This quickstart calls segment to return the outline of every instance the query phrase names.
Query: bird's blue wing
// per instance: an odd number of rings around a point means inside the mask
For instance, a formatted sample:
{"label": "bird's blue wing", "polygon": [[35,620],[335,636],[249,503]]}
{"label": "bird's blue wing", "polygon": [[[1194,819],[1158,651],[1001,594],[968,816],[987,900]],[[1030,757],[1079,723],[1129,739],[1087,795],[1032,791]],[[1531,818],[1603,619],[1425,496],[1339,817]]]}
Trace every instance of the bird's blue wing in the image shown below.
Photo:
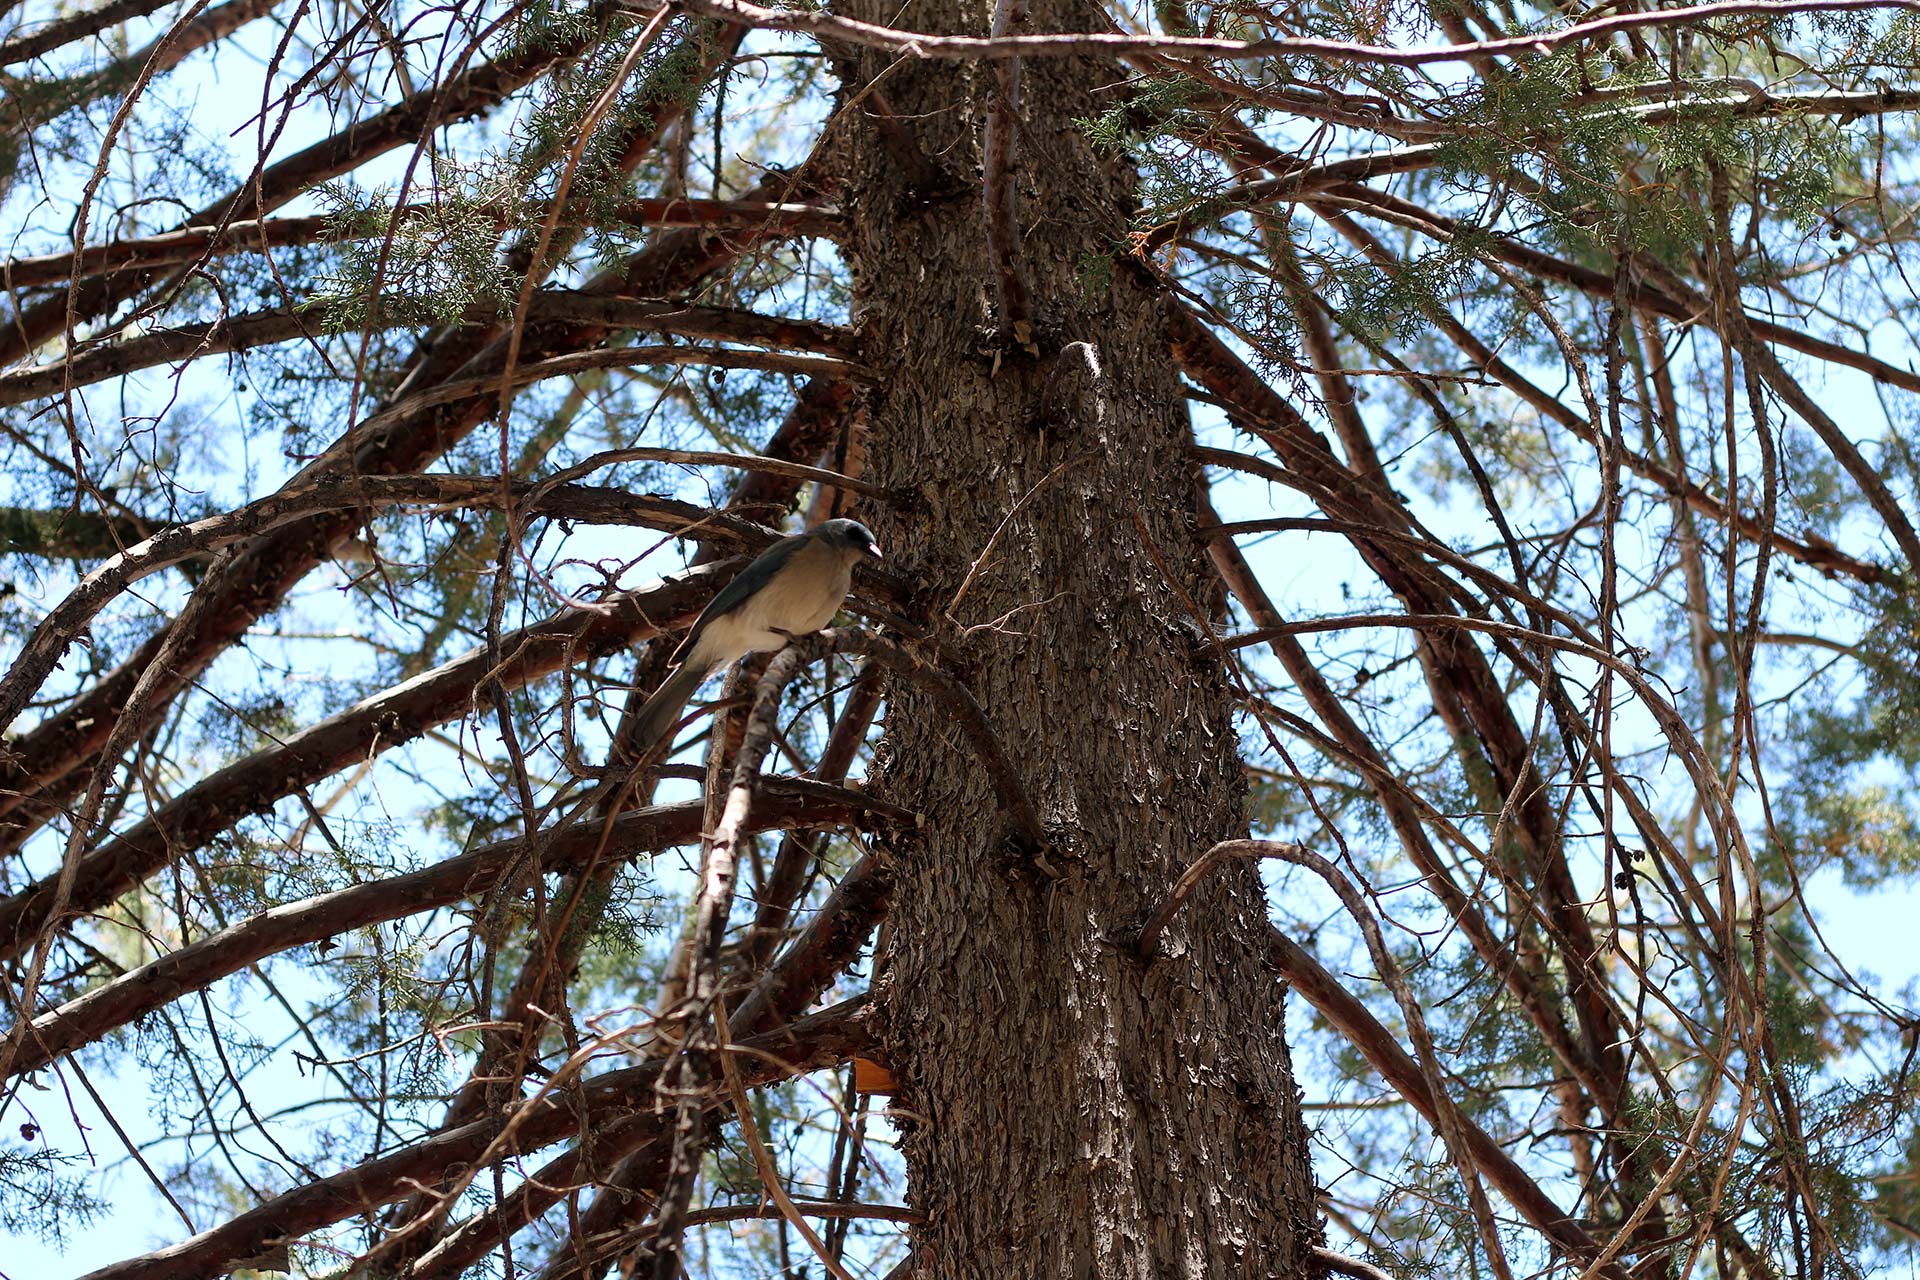
{"label": "bird's blue wing", "polygon": [[775,542],[731,579],[713,598],[703,610],[675,652],[673,660],[679,661],[689,654],[707,625],[713,620],[739,609],[757,592],[766,585],[808,540],[807,535],[795,535]]}

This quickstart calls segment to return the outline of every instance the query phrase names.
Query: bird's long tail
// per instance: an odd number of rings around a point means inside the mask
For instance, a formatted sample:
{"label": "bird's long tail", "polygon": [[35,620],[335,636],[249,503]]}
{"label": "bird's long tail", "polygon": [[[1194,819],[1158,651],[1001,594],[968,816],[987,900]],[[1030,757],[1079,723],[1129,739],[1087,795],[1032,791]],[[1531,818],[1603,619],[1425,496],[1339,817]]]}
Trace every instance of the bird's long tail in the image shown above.
{"label": "bird's long tail", "polygon": [[643,705],[637,715],[633,737],[634,749],[644,755],[676,725],[686,705],[707,674],[699,665],[685,661],[669,675]]}

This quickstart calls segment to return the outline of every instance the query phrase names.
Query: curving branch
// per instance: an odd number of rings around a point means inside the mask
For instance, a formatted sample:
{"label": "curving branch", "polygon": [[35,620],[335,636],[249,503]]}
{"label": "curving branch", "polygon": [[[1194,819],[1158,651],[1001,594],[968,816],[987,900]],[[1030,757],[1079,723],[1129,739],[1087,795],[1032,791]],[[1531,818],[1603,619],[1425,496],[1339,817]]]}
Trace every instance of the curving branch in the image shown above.
{"label": "curving branch", "polygon": [[0,44],[0,66],[7,66],[30,60],[115,26],[149,15],[170,4],[174,0],[109,0],[109,2],[59,20],[50,22],[27,34],[15,34]]}
{"label": "curving branch", "polygon": [[[419,471],[478,425],[496,402],[497,377],[444,405],[426,389],[478,369],[498,369],[505,347],[497,341],[476,351],[457,345],[444,358],[436,347],[394,394],[399,401],[413,400],[417,407],[376,417],[377,424],[349,432],[294,482],[307,484],[320,472],[337,469],[360,475]],[[211,624],[191,637],[160,684],[166,698],[177,692],[269,610],[361,522],[358,513],[321,513],[244,546],[229,566],[204,580],[197,590],[216,596]],[[30,801],[41,822],[72,786],[73,775],[92,760],[131,688],[165,639],[163,627],[128,659],[59,713],[48,717],[10,744],[12,757],[0,757],[0,818],[13,817],[13,831],[0,826],[0,843],[15,843],[31,830]],[[676,293],[754,245],[754,237],[698,230],[667,233],[594,286],[642,296]],[[577,323],[543,336],[541,353],[599,342],[606,330]],[[765,194],[791,186],[785,178],[766,184]]]}
{"label": "curving branch", "polygon": [[[343,332],[365,332],[365,324],[330,331],[323,313],[295,310],[239,315],[207,323],[164,329],[116,341],[78,346],[53,362],[0,373],[0,406],[14,405],[160,365]],[[672,302],[556,291],[536,294],[528,315],[533,319],[590,323],[609,330],[651,331],[687,338],[739,342],[847,357],[854,345],[846,331],[817,323]],[[514,386],[584,369],[655,364],[705,364],[721,367],[768,368],[799,372],[852,372],[854,365],[769,358],[769,353],[722,348],[644,346],[575,353],[515,369]],[[439,390],[445,404],[486,386],[499,387],[499,377],[444,384]],[[490,306],[470,307],[465,323],[477,326],[497,325],[502,317]],[[396,317],[381,317],[375,327],[411,328],[412,322]]]}
{"label": "curving branch", "polygon": [[1030,852],[1043,851],[1050,843],[1020,771],[997,736],[985,711],[963,685],[935,664],[876,636],[860,631],[836,629],[823,631],[803,644],[824,651],[857,653],[871,658],[928,693],[957,723],[999,795],[1001,807],[1013,832]]}
{"label": "curving branch", "polygon": [[[274,907],[164,955],[37,1017],[27,1030],[10,1073],[32,1072],[178,999],[271,956],[346,933],[482,896],[525,857],[526,841],[520,837],[450,857],[417,872],[374,880]],[[598,822],[576,823],[553,835],[543,832],[541,869],[549,874],[575,871],[596,857],[616,865],[701,838],[703,803],[699,801],[648,807],[622,814],[605,831]],[[756,807],[740,828],[744,832],[842,826],[870,814],[897,822],[912,815],[856,791],[799,778],[762,779]]]}
{"label": "curving branch", "polygon": [[[1508,986],[1558,1061],[1592,1096],[1604,1096],[1602,1071],[1566,1022],[1563,1002],[1544,963],[1529,957],[1500,934],[1458,882],[1427,834],[1426,823],[1407,788],[1393,775],[1386,758],[1347,709],[1291,630],[1237,547],[1224,538],[1209,537],[1208,550],[1218,572],[1258,627],[1270,634],[1268,645],[1311,709],[1366,778],[1414,866],[1422,873],[1425,885],[1461,929],[1482,961]],[[1200,503],[1203,520],[1218,521],[1209,498],[1203,494]],[[1224,527],[1209,523],[1208,532]]]}
{"label": "curving branch", "polygon": [[[1752,542],[1765,542],[1777,551],[1828,576],[1841,575],[1874,585],[1886,582],[1890,576],[1884,567],[1848,554],[1822,541],[1797,539],[1777,529],[1766,528],[1659,461],[1631,449],[1619,448],[1615,452],[1627,469],[1685,503],[1690,510],[1706,516]],[[1434,308],[1427,315],[1471,361],[1533,408],[1591,446],[1601,439],[1593,424],[1557,396],[1538,385],[1500,357],[1445,308]],[[1382,267],[1397,268],[1400,262],[1374,236],[1345,215],[1322,210],[1320,216]]]}
{"label": "curving branch", "polygon": [[[1528,35],[1413,49],[1309,37],[1281,37],[1241,40],[1208,37],[1081,33],[969,37],[900,30],[813,10],[769,9],[740,0],[673,0],[688,10],[762,29],[802,32],[840,43],[892,51],[915,59],[1000,60],[1028,57],[1118,57],[1131,54],[1161,54],[1241,60],[1300,57],[1376,65],[1415,67],[1456,62],[1475,63],[1496,56],[1532,57],[1626,32],[1695,25],[1718,18],[1831,12],[1920,11],[1920,0],[1727,0],[1680,8],[1615,14]],[[652,13],[668,0],[628,0],[630,9]]]}
{"label": "curving branch", "polygon": [[[167,865],[177,851],[195,848],[242,820],[267,812],[281,799],[341,769],[415,738],[432,726],[467,714],[472,689],[494,666],[483,647],[371,697],[279,743],[219,770],[119,835],[102,840],[81,864],[71,908],[79,912],[97,910]],[[575,662],[660,633],[675,620],[691,620],[732,565],[726,562],[664,583],[652,590],[621,597],[609,611],[571,609],[503,638],[508,661],[492,673],[511,689]],[[46,927],[45,910],[51,899],[51,881],[42,880],[0,901],[0,960],[16,957]]]}
{"label": "curving branch", "polygon": [[[370,216],[305,215],[236,220],[221,226],[192,226],[167,233],[88,246],[80,250],[0,260],[0,288],[12,290],[64,285],[76,275],[82,278],[203,262],[209,256],[260,253],[270,249],[382,237],[398,224],[441,217],[446,210],[431,202],[415,202]],[[744,231],[825,238],[838,232],[843,222],[838,210],[814,204],[647,196],[624,202],[608,215],[594,217],[589,225],[579,213],[563,220],[570,226],[619,226]],[[521,212],[538,218],[545,210],[539,204]],[[489,209],[462,209],[462,215],[485,214]],[[496,209],[496,223],[503,231],[507,224]]]}
{"label": "curving branch", "polygon": [[[1903,390],[1920,392],[1920,373],[1806,332],[1800,328],[1748,313],[1745,320],[1755,337],[1835,365],[1857,369],[1877,381]],[[1360,183],[1332,184],[1312,194],[1311,204],[1325,203],[1335,209],[1364,213],[1416,231],[1438,243],[1452,243],[1464,230],[1460,221]],[[1617,292],[1614,274],[1568,262],[1504,235],[1474,231],[1476,249],[1492,259],[1541,278],[1563,284],[1595,298],[1612,302]],[[1622,293],[1625,303],[1682,324],[1697,322],[1702,316],[1685,298],[1643,272],[1653,264],[1637,258]]]}
{"label": "curving branch", "polygon": [[[1439,1124],[1442,1101],[1436,1099],[1418,1062],[1400,1046],[1395,1037],[1306,950],[1276,929],[1269,932],[1269,956],[1295,991],[1325,1017],[1396,1093],[1414,1107],[1430,1124]],[[1529,1222],[1573,1258],[1594,1258],[1602,1247],[1540,1188],[1497,1141],[1466,1116],[1457,1117],[1464,1146],[1477,1171]],[[1622,1273],[1612,1266],[1604,1274],[1618,1278]]]}
{"label": "curving branch", "polygon": [[[1593,926],[1567,860],[1561,825],[1546,799],[1547,790],[1534,755],[1532,738],[1516,719],[1503,681],[1478,646],[1451,636],[1474,621],[1455,612],[1456,602],[1475,600],[1420,556],[1391,541],[1353,537],[1354,548],[1413,616],[1446,617],[1463,625],[1423,630],[1416,651],[1437,712],[1460,747],[1478,753],[1486,768],[1478,773],[1485,802],[1523,850],[1531,866],[1534,895],[1527,898],[1523,910],[1535,913],[1559,948],[1580,1032],[1582,1058],[1592,1063],[1601,1084],[1594,1100],[1609,1112],[1622,1103],[1626,1066],[1619,1019],[1608,995]],[[1170,306],[1167,332],[1175,358],[1198,381],[1252,420],[1248,426],[1274,447],[1290,472],[1307,478],[1316,488],[1315,501],[1334,518],[1408,529],[1413,523],[1379,474],[1340,468],[1329,447],[1290,406],[1184,307]],[[1517,626],[1483,633],[1547,643],[1538,632]],[[1524,641],[1508,647],[1517,659],[1524,651]]]}
{"label": "curving branch", "polygon": [[[436,1134],[327,1177],[305,1183],[189,1240],[93,1271],[81,1280],[212,1280],[269,1251],[287,1245],[316,1230],[403,1197],[419,1185],[439,1182],[452,1172],[513,1153],[530,1153],[589,1127],[602,1131],[658,1137],[663,1123],[651,1108],[664,1066],[658,1062],[599,1073],[577,1086],[549,1088],[503,1117],[492,1117]],[[741,1071],[747,1084],[761,1085],[841,1062],[870,1048],[866,999],[860,996],[741,1042]],[[726,1105],[720,1089],[707,1088],[700,1100],[709,1109]]]}

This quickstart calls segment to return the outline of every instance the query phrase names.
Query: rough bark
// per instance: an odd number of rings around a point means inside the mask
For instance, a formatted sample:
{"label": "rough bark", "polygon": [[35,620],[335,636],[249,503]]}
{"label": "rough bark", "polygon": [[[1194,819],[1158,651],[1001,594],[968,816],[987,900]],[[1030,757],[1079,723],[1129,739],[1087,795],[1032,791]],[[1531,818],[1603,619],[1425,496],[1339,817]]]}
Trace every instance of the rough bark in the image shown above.
{"label": "rough bark", "polygon": [[[1282,986],[1266,963],[1265,899],[1251,868],[1225,867],[1173,920],[1168,957],[1142,966],[1126,945],[1189,861],[1215,841],[1247,832],[1226,668],[1204,632],[1205,556],[1196,539],[1181,387],[1164,351],[1161,303],[1144,277],[1085,275],[1125,234],[1132,175],[1094,154],[1074,121],[1120,73],[1096,61],[1056,59],[1027,66],[1013,171],[1021,208],[1051,211],[1022,226],[1040,356],[993,348],[992,258],[980,185],[981,127],[995,92],[988,70],[910,62],[890,67],[882,118],[866,96],[850,112],[848,255],[861,280],[856,310],[868,351],[888,374],[871,401],[871,478],[892,488],[918,486],[918,503],[866,513],[924,591],[911,616],[936,620],[954,663],[1026,776],[1049,839],[1039,850],[1013,838],[984,769],[927,695],[902,679],[892,682],[881,794],[939,819],[893,845],[897,882],[881,1007],[916,1209],[916,1277],[1309,1276],[1318,1232],[1308,1151],[1282,1028]],[[990,7],[975,0],[934,0],[913,13],[918,30],[983,35]],[[893,61],[865,53],[841,63],[849,102]],[[1086,10],[1047,2],[1032,7],[1036,30],[1084,28]],[[942,175],[929,191],[899,159],[903,133]],[[862,0],[844,15],[884,22],[892,13]]]}

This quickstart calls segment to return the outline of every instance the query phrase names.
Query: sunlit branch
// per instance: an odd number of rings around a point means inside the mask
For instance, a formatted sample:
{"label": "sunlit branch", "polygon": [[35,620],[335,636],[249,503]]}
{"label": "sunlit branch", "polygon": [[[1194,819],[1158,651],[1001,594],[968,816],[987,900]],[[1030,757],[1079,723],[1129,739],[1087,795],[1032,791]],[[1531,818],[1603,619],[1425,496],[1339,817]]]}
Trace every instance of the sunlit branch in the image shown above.
{"label": "sunlit branch", "polygon": [[[517,838],[447,858],[415,873],[367,881],[330,893],[282,904],[167,954],[34,1019],[12,1071],[31,1072],[183,996],[268,957],[386,921],[409,917],[483,894],[523,856],[525,841]],[[598,822],[578,823],[554,835],[543,849],[543,870],[553,874],[575,870],[600,853],[616,865],[700,838],[702,803],[697,801],[634,810],[618,818],[604,835]],[[746,831],[838,826],[872,811],[900,818],[896,810],[859,793],[806,779],[765,778]]]}
{"label": "sunlit branch", "polygon": [[[285,796],[368,756],[412,739],[433,725],[467,714],[471,691],[490,666],[484,650],[476,650],[382,693],[209,776],[125,832],[102,841],[83,863],[72,908],[84,912],[99,909],[166,865],[178,850],[192,849],[241,820],[267,811]],[[612,610],[568,610],[508,638],[509,664],[495,673],[510,689],[577,661],[656,634],[677,619],[691,619],[724,576],[725,564],[693,572],[648,591],[617,599]],[[49,888],[42,882],[0,902],[0,960],[17,955],[42,929]]]}
{"label": "sunlit branch", "polygon": [[[272,1247],[404,1196],[421,1183],[433,1183],[486,1157],[507,1131],[518,1151],[532,1151],[578,1132],[584,1123],[657,1134],[663,1125],[650,1109],[663,1064],[648,1063],[594,1075],[581,1085],[552,1090],[500,1117],[492,1117],[429,1137],[314,1182],[306,1183],[191,1239],[90,1273],[82,1280],[211,1280]],[[867,1047],[866,1003],[860,997],[746,1040],[741,1069],[748,1082],[758,1085],[842,1061]],[[707,1107],[721,1106],[719,1091],[708,1089],[703,1097]]]}
{"label": "sunlit branch", "polygon": [[[196,263],[211,255],[260,253],[268,249],[373,238],[385,235],[391,226],[418,219],[428,226],[453,210],[429,200],[371,214],[289,216],[231,222],[225,227],[194,227],[158,235],[88,246],[78,254],[77,270],[83,277]],[[823,206],[766,202],[652,197],[627,201],[608,214],[595,216],[591,225],[727,230],[752,229],[804,236],[832,236],[842,224],[838,211]],[[66,283],[76,272],[76,254],[63,252],[0,261],[0,288],[25,289]],[[492,216],[504,231],[497,207],[459,208],[460,216]],[[521,216],[539,216],[538,205],[519,211]]]}
{"label": "sunlit branch", "polygon": [[[1573,26],[1528,35],[1425,48],[1402,49],[1354,42],[1302,37],[1238,40],[1207,37],[1082,33],[973,37],[905,31],[810,10],[768,9],[740,0],[677,0],[688,10],[767,29],[806,32],[827,40],[897,52],[911,57],[970,60],[1032,57],[1117,56],[1148,53],[1241,59],[1298,57],[1393,66],[1420,66],[1508,55],[1532,58],[1569,45],[1608,38],[1621,32],[1697,24],[1721,17],[1829,12],[1906,11],[1919,7],[1914,0],[1732,0],[1667,10],[1639,11],[1593,18]],[[629,8],[648,13],[666,0],[627,0]]]}
{"label": "sunlit branch", "polygon": [[[240,351],[300,339],[316,339],[333,333],[324,310],[243,314],[208,323],[160,329],[139,336],[79,347],[54,362],[0,373],[0,406],[12,405],[163,364]],[[818,323],[667,302],[555,291],[539,293],[530,311],[532,319],[591,323],[613,329],[655,332],[687,338],[745,342],[845,357],[855,346],[848,334]],[[723,367],[764,367],[761,354],[720,348],[685,348],[678,357],[662,347],[639,347],[620,352],[586,352],[571,358],[604,357],[630,364],[707,363]],[[468,324],[492,325],[501,318],[490,305],[470,308]],[[400,315],[381,315],[373,323],[375,327],[410,327],[417,322]],[[471,393],[468,386],[452,382],[439,390],[449,401]],[[514,385],[525,385],[534,375],[515,369]],[[348,331],[365,331],[363,322],[347,325]],[[578,362],[578,368],[604,367]]]}
{"label": "sunlit branch", "polygon": [[782,694],[801,669],[805,652],[791,644],[774,655],[761,676],[715,827],[705,841],[689,931],[684,940],[687,957],[684,995],[679,1007],[661,1011],[676,1027],[681,1041],[671,1060],[671,1088],[676,1099],[671,1126],[672,1142],[664,1188],[658,1199],[657,1274],[678,1267],[686,1218],[705,1149],[705,1110],[698,1101],[717,1075],[725,1024],[720,1009],[723,947],[737,887],[741,836],[754,805],[761,766],[774,741]]}

